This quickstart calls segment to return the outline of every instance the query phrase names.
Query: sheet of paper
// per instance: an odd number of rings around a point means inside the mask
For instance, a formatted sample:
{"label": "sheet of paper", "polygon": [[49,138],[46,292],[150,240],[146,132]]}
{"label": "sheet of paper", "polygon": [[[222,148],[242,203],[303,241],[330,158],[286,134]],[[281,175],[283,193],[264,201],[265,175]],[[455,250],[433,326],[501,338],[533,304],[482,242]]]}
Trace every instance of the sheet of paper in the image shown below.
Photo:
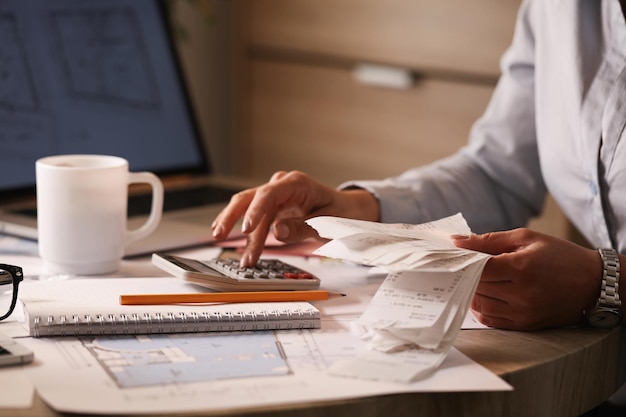
{"label": "sheet of paper", "polygon": [[369,350],[359,355],[336,362],[328,371],[334,375],[376,381],[382,381],[408,383],[422,379],[435,372],[447,357],[449,351],[443,352],[421,349],[410,349],[398,352],[384,353],[373,350]]}
{"label": "sheet of paper", "polygon": [[[235,411],[271,405],[333,400],[407,392],[503,391],[512,389],[507,383],[453,349],[434,374],[417,382],[408,384],[358,379],[351,379],[347,384],[345,378],[331,375],[327,369],[338,361],[366,351],[365,342],[351,336],[348,320],[325,320],[321,330],[285,331],[273,333],[284,352],[290,371],[287,375],[249,378],[205,379],[201,381],[167,384],[155,381],[153,385],[129,388],[120,386],[88,347],[94,339],[29,339],[25,344],[35,351],[40,366],[27,368],[28,374],[37,387],[39,395],[56,411],[79,413],[165,413],[203,411]],[[61,373],[65,378],[58,378]]]}
{"label": "sheet of paper", "polygon": [[25,365],[21,366],[0,367],[0,387],[2,387],[2,393],[0,396],[0,408],[28,408],[32,406],[35,389],[33,384],[24,370],[27,367],[33,365]]}
{"label": "sheet of paper", "polygon": [[488,326],[481,323],[474,314],[470,311],[468,311],[464,320],[461,326],[462,331],[463,330],[478,329],[482,329],[489,330],[487,329],[492,329],[494,328]]}
{"label": "sheet of paper", "polygon": [[455,246],[450,242],[450,235],[455,234],[467,234],[472,232],[461,214],[457,214],[427,223],[417,224],[411,224],[397,223],[393,224],[358,220],[326,216],[315,217],[306,221],[311,227],[315,228],[322,237],[333,239],[339,239],[360,233],[372,233],[387,236],[403,237],[423,240],[452,248]]}
{"label": "sheet of paper", "polygon": [[310,219],[306,222],[322,236],[332,240],[315,251],[317,255],[331,257],[361,264],[384,267],[391,271],[402,271],[415,269],[437,271],[454,271],[459,270],[485,257],[485,254],[455,247],[449,237],[453,234],[465,234],[472,233],[462,216],[459,214],[436,221],[419,225],[401,224],[387,224],[324,216]]}

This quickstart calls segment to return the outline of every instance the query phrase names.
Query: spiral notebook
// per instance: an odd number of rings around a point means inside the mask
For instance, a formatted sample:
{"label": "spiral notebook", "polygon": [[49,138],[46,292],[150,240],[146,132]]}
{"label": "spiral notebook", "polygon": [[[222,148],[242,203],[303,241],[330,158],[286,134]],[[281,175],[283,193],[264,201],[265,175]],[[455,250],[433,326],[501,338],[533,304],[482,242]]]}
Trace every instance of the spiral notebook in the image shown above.
{"label": "spiral notebook", "polygon": [[129,335],[164,333],[228,332],[236,331],[320,328],[320,311],[308,302],[276,302],[187,305],[132,306],[119,304],[119,295],[124,294],[203,292],[201,288],[172,277],[162,278],[93,278],[24,282],[19,291],[19,297],[24,313],[24,322],[31,337],[62,336]]}

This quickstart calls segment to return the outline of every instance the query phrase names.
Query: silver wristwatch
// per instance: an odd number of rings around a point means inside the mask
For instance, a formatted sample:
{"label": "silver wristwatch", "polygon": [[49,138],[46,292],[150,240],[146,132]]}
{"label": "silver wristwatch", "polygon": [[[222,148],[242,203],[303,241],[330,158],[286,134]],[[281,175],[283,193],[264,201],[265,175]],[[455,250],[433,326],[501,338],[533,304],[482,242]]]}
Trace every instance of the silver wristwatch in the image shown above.
{"label": "silver wristwatch", "polygon": [[595,306],[591,309],[584,312],[585,319],[589,325],[599,328],[609,328],[619,326],[622,321],[621,301],[619,297],[620,262],[618,253],[612,249],[602,248],[598,250],[603,262],[603,272],[600,296]]}

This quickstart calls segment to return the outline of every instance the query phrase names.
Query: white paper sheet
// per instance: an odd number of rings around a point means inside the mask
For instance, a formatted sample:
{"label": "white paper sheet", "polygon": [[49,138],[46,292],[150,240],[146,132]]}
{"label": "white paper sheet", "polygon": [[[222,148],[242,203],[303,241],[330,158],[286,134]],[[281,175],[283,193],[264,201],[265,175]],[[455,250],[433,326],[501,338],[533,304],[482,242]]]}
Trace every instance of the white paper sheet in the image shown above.
{"label": "white paper sheet", "polygon": [[511,390],[510,386],[498,377],[453,349],[435,373],[424,379],[411,384],[351,379],[348,384],[345,378],[331,375],[327,370],[332,364],[367,350],[364,343],[350,334],[349,321],[325,320],[321,330],[276,332],[276,337],[285,352],[291,371],[289,375],[281,376],[211,380],[193,383],[151,386],[120,389],[80,340],[74,339],[28,339],[27,346],[34,350],[40,362],[40,366],[28,368],[28,374],[35,383],[40,396],[54,409],[63,412],[88,413],[162,413],[229,410],[233,412],[270,405],[333,400],[406,392],[492,391]]}
{"label": "white paper sheet", "polygon": [[462,215],[458,214],[436,221],[419,225],[403,224],[387,224],[324,216],[310,219],[306,222],[317,231],[321,236],[332,240],[315,251],[315,254],[366,265],[383,267],[390,271],[420,270],[425,271],[457,271],[482,259],[488,255],[481,253],[455,247],[449,237],[453,234],[465,234],[472,233]]}
{"label": "white paper sheet", "polygon": [[0,396],[0,407],[5,408],[29,408],[32,404],[35,390],[34,386],[24,369],[34,365],[17,365],[19,366],[0,367],[0,387],[2,387],[2,393]]}

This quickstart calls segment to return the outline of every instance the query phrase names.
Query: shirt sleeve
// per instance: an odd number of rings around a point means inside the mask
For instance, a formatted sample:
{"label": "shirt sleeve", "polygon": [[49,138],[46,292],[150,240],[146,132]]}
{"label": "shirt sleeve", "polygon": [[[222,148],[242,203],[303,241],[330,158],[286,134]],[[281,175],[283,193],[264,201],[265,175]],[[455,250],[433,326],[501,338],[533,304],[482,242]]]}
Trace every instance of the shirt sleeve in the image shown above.
{"label": "shirt sleeve", "polygon": [[546,192],[540,169],[535,132],[533,7],[531,0],[523,3],[519,12],[512,44],[501,60],[502,73],[486,111],[471,129],[468,145],[449,157],[425,166],[409,170],[398,176],[378,181],[352,181],[344,184],[339,188],[356,187],[367,189],[378,198],[381,208],[381,222],[421,223],[461,212],[474,232],[479,233],[525,226],[531,217],[538,214],[542,209]]}

